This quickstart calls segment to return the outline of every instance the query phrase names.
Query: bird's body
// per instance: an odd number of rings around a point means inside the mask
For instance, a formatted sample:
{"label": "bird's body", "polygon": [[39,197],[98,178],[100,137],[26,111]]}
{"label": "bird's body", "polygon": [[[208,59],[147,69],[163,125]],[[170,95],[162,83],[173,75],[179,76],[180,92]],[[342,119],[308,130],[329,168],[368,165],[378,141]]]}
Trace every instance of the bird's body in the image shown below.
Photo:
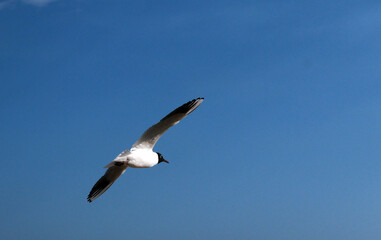
{"label": "bird's body", "polygon": [[168,163],[161,154],[153,151],[154,146],[163,133],[197,108],[202,102],[204,98],[198,98],[184,104],[173,111],[166,116],[159,122],[148,129],[143,134],[133,146],[130,150],[126,150],[119,154],[112,162],[104,167],[108,169],[104,175],[99,179],[90,192],[87,198],[89,202],[93,201],[105,192],[116,180],[121,175],[125,172],[128,167],[135,168],[150,168],[162,162]]}
{"label": "bird's body", "polygon": [[158,154],[149,149],[131,149],[131,153],[127,156],[127,160],[126,162],[127,166],[133,168],[149,168],[154,166],[158,164],[159,162],[159,158]]}

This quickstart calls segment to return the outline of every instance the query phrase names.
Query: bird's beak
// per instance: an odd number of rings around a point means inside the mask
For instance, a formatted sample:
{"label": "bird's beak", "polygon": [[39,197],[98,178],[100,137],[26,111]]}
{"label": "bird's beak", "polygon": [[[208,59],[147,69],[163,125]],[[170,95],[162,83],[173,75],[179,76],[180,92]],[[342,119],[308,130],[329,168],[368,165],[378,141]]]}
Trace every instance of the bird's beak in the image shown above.
{"label": "bird's beak", "polygon": [[161,161],[168,163],[168,164],[170,163],[166,160],[164,159]]}

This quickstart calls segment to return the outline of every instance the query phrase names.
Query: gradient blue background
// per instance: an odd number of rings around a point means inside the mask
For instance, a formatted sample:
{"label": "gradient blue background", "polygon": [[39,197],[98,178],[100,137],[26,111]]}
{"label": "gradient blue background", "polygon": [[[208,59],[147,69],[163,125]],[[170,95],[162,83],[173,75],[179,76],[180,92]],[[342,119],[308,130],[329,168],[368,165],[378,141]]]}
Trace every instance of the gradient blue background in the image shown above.
{"label": "gradient blue background", "polygon": [[[0,230],[2,239],[295,239],[361,240],[381,238],[381,6],[379,1],[97,1],[2,0],[0,4],[0,135],[1,153]],[[175,108],[196,97],[205,97],[204,103],[188,117],[167,132],[154,148],[172,163],[159,165],[151,169],[130,169],[101,197],[91,204],[85,201],[88,192],[104,171],[103,167],[123,150],[130,147],[146,129]]]}

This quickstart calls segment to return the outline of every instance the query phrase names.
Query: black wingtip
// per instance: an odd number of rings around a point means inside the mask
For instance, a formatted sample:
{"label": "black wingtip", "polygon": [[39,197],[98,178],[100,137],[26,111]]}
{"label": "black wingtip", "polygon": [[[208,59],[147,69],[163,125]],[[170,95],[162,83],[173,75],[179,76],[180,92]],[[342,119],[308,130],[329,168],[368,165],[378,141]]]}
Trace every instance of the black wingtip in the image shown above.
{"label": "black wingtip", "polygon": [[194,99],[184,104],[177,108],[162,119],[161,121],[164,121],[176,114],[182,113],[187,115],[191,113],[191,112],[195,110],[194,106],[197,104],[198,104],[197,106],[202,103],[199,101],[204,99],[203,97],[199,97],[199,98]]}
{"label": "black wingtip", "polygon": [[111,186],[113,182],[111,182],[107,179],[106,174],[99,179],[93,187],[88,195],[87,200],[88,202],[92,202],[93,201],[101,195]]}
{"label": "black wingtip", "polygon": [[93,200],[91,198],[91,192],[87,197],[87,202],[91,203]]}
{"label": "black wingtip", "polygon": [[198,101],[199,100],[204,100],[204,97],[200,97],[196,98],[192,100],[191,100],[185,104],[183,105],[187,105],[192,104]]}

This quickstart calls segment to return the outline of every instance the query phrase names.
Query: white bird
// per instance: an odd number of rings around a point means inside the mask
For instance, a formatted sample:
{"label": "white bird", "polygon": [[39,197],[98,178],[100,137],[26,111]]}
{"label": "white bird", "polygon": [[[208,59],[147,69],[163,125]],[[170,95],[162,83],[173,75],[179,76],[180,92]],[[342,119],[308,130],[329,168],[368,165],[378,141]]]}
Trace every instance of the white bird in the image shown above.
{"label": "white bird", "polygon": [[126,150],[119,154],[112,162],[104,167],[109,169],[106,172],[95,184],[91,190],[87,198],[90,203],[101,195],[126,171],[127,167],[136,168],[147,168],[152,167],[162,162],[170,163],[159,153],[152,151],[154,146],[163,133],[176,124],[193,111],[203,102],[204,98],[198,98],[190,101],[177,108],[162,119],[157,123],[144,132],[142,136],[135,142],[130,150]]}

